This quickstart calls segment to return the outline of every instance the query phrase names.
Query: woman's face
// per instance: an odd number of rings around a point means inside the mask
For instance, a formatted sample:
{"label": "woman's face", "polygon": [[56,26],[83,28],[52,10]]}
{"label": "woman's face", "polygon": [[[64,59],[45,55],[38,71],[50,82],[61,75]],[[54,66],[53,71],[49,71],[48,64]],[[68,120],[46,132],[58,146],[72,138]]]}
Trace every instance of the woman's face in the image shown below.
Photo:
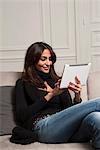
{"label": "woman's face", "polygon": [[41,71],[45,73],[49,73],[51,65],[52,65],[51,55],[49,50],[48,49],[44,49],[44,50],[37,64],[36,65],[37,70]]}

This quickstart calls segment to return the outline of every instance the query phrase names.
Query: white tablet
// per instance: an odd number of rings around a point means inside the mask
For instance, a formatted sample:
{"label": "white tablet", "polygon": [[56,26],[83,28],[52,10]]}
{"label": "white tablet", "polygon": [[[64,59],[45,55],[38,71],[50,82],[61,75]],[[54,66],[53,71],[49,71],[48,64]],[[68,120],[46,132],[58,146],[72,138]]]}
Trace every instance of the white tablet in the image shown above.
{"label": "white tablet", "polygon": [[87,63],[89,64],[85,64],[71,65],[65,64],[64,66],[64,70],[62,76],[60,87],[61,88],[66,88],[68,86],[69,82],[71,82],[75,83],[75,76],[77,76],[81,82],[81,85],[86,85],[87,80],[91,64],[92,63]]}

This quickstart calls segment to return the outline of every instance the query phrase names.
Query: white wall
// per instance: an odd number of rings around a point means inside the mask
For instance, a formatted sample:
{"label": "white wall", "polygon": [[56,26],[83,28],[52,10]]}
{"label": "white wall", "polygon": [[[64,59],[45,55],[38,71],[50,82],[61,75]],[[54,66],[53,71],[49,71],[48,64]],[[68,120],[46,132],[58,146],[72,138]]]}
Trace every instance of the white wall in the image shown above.
{"label": "white wall", "polygon": [[57,62],[55,67],[57,71],[62,71],[65,63],[73,64],[78,63],[86,63],[90,61],[92,62],[92,71],[100,70],[100,12],[100,0],[0,0],[0,71],[23,71],[23,63],[26,50],[29,45],[37,41],[44,41],[50,44],[53,48],[57,55]]}
{"label": "white wall", "polygon": [[92,63],[92,71],[100,71],[100,0],[75,0],[76,16],[76,37],[77,57],[77,63],[83,62],[81,63],[90,62]]}

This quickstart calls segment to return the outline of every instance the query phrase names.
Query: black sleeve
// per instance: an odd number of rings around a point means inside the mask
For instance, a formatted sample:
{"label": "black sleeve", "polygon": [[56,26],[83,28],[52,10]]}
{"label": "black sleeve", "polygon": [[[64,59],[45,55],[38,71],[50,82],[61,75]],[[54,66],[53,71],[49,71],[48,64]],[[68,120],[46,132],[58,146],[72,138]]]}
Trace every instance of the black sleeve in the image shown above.
{"label": "black sleeve", "polygon": [[74,97],[73,101],[74,106],[75,105],[78,104],[82,102],[82,98],[81,97],[79,102],[78,103]]}
{"label": "black sleeve", "polygon": [[60,94],[61,105],[62,109],[64,109],[73,105],[71,96],[67,88],[66,88],[62,94]]}
{"label": "black sleeve", "polygon": [[[44,98],[44,97],[39,98],[37,97],[38,100],[34,100],[33,103],[34,104],[28,105],[26,97],[24,91],[25,93],[24,88],[24,82],[20,79],[18,80],[17,80],[15,88],[16,100],[16,116],[18,120],[18,121],[23,122],[33,116],[44,107],[47,103],[47,102]],[[32,97],[31,93],[35,93],[34,92],[34,88],[32,89],[31,88],[27,86],[26,86],[29,93],[29,95],[32,99]],[[32,90],[33,90],[32,92],[31,90]]]}
{"label": "black sleeve", "polygon": [[62,94],[60,96],[61,103],[62,109],[64,109],[74,105],[78,104],[82,102],[82,99],[80,97],[80,102],[76,102],[75,99],[73,101],[72,98],[68,89],[66,88]]}

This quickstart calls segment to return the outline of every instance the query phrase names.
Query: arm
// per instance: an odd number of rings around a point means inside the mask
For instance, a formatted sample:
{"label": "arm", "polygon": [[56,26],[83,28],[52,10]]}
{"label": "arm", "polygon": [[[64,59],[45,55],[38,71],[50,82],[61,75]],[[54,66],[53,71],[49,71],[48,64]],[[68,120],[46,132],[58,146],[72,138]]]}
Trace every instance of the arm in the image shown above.
{"label": "arm", "polygon": [[34,95],[34,87],[33,89],[30,85],[26,84],[25,87],[26,91],[27,89],[28,96],[27,98],[31,98],[33,102],[33,104],[29,105],[28,105],[25,93],[24,88],[24,84],[22,80],[20,78],[16,83],[15,89],[16,97],[16,116],[18,121],[23,122],[29,118],[33,116],[43,108],[47,103],[47,102],[43,96],[41,97],[37,97],[35,98],[37,99],[33,99],[36,97],[32,96]]}
{"label": "arm", "polygon": [[59,79],[57,83],[55,83],[55,87],[53,90],[45,81],[45,84],[47,88],[48,93],[45,97],[46,100],[48,101],[53,97],[57,95],[61,96],[60,97],[62,110],[63,109],[64,109],[73,105],[76,104],[80,103],[82,101],[80,97],[80,93],[78,92],[77,94],[77,91],[81,88],[74,88],[73,91],[75,91],[75,97],[73,102],[69,91],[68,88],[62,89],[60,89],[60,81]]}
{"label": "arm", "polygon": [[66,88],[62,94],[61,92],[60,96],[59,94],[61,102],[61,106],[62,110],[69,107],[73,105],[72,99],[70,93],[68,89]]}
{"label": "arm", "polygon": [[82,88],[81,83],[77,76],[75,78],[76,83],[75,84],[71,82],[69,84],[68,88],[73,91],[75,95],[74,100],[74,104],[77,104],[82,102],[81,96],[81,92]]}
{"label": "arm", "polygon": [[61,105],[62,110],[73,105],[72,99],[69,91],[68,88],[64,89],[60,89],[60,81],[62,80],[58,80],[57,84],[56,82],[55,85],[54,89],[52,89],[45,81],[45,84],[47,88],[48,93],[45,97],[46,100],[48,101],[53,97],[57,95],[59,95],[60,99]]}

